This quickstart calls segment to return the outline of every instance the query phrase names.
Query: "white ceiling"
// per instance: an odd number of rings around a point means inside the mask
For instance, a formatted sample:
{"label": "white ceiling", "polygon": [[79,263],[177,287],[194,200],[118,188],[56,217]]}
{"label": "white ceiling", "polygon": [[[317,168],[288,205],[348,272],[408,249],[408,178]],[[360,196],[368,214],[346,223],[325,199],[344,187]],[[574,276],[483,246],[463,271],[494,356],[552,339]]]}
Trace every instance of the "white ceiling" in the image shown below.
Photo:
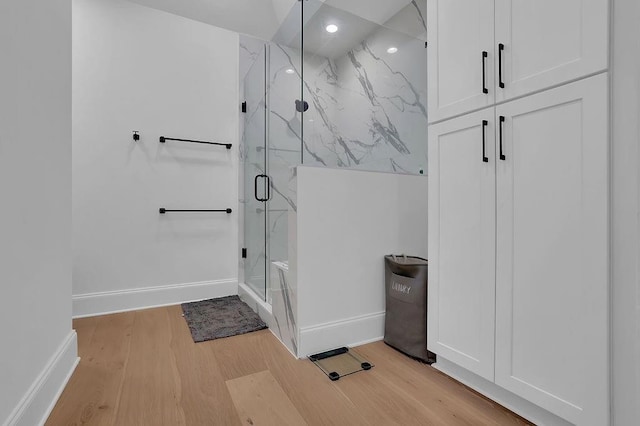
{"label": "white ceiling", "polygon": [[346,12],[359,17],[376,24],[382,25],[412,2],[410,0],[316,0],[323,2],[327,5],[337,9],[341,9]]}
{"label": "white ceiling", "polygon": [[251,35],[266,40],[270,40],[297,0],[129,0],[135,3],[174,14],[237,32]]}
{"label": "white ceiling", "polygon": [[[290,13],[292,8],[299,0],[129,0],[142,5],[167,12],[266,40],[272,40]],[[324,11],[316,19],[328,19],[326,13],[332,10],[347,12],[341,13],[342,19],[349,20],[355,27],[359,21],[358,30],[354,27],[352,32],[354,37],[366,32],[371,23],[381,25],[386,23],[412,3],[412,0],[305,0],[305,10],[313,11],[318,10]],[[290,26],[295,25],[299,27],[299,17],[289,17]],[[417,0],[419,4],[425,0]]]}
{"label": "white ceiling", "polygon": [[[426,40],[426,33],[425,24],[422,18],[426,15],[426,0],[388,0],[377,2],[374,8],[369,0],[328,0],[323,3],[317,2],[315,10],[310,7],[305,7],[304,40],[304,48],[306,52],[318,56],[332,59],[343,55],[357,46],[374,34],[383,37],[393,44],[408,37]],[[327,33],[324,28],[329,24],[336,24],[340,30],[334,34]],[[296,22],[292,25],[299,34],[300,28],[300,23]]]}

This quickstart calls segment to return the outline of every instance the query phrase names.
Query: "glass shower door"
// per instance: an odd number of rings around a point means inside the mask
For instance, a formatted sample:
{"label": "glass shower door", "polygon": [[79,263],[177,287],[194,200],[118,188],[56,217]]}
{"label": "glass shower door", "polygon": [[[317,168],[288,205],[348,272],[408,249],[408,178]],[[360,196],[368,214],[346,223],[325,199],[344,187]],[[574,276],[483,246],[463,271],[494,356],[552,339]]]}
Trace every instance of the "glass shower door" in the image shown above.
{"label": "glass shower door", "polygon": [[265,46],[245,77],[244,84],[246,111],[244,118],[243,151],[244,181],[244,246],[246,250],[246,258],[244,263],[245,283],[258,295],[265,301],[267,296],[266,286],[268,267],[267,262],[268,256],[266,203],[269,197],[269,189],[267,173],[266,154],[267,142],[266,91],[266,73],[267,55]]}
{"label": "glass shower door", "polygon": [[292,167],[301,163],[301,120],[304,109],[301,90],[302,78],[301,26],[302,4],[292,2],[291,9],[271,41],[265,41],[259,54],[248,46],[244,47],[247,52],[256,52],[253,63],[244,79],[244,98],[246,102],[242,151],[244,200],[244,246],[247,250],[244,262],[244,282],[267,303],[271,303],[270,279],[271,262],[275,261],[286,264],[288,260],[288,210],[296,207],[289,194],[289,183]]}

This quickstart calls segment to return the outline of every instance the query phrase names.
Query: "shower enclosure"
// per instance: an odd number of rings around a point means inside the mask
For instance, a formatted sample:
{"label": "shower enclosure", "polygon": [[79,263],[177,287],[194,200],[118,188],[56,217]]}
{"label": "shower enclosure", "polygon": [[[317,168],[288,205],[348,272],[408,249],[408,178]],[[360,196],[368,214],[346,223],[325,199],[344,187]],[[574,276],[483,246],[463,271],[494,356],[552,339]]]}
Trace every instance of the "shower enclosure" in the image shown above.
{"label": "shower enclosure", "polygon": [[302,66],[300,60],[301,42],[300,23],[302,8],[300,4],[296,4],[271,42],[267,42],[246,37],[241,38],[241,60],[252,63],[244,79],[244,128],[241,147],[241,165],[244,193],[241,201],[244,205],[244,282],[264,301],[269,301],[268,282],[271,261],[287,261],[287,217],[290,204],[287,192],[289,168],[301,163],[302,118],[301,97]]}
{"label": "shower enclosure", "polygon": [[374,3],[358,0],[295,1],[276,34],[267,42],[242,35],[240,43],[241,94],[244,100],[241,124],[241,208],[244,212],[242,239],[243,257],[240,267],[241,278],[261,300],[270,303],[270,278],[274,262],[286,266],[288,259],[288,210],[296,208],[288,186],[293,168],[298,165],[343,168],[411,174],[426,174],[427,157],[427,64],[425,16],[426,0],[388,0]]}

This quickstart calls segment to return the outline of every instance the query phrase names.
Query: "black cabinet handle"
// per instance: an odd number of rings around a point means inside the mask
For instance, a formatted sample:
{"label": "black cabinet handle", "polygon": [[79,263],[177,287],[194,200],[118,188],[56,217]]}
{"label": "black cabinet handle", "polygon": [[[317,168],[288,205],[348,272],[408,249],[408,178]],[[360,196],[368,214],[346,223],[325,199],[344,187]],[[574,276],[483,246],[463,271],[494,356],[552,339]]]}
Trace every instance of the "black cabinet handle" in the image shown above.
{"label": "black cabinet handle", "polygon": [[503,81],[502,74],[502,55],[505,48],[504,44],[500,43],[498,46],[499,51],[498,56],[499,64],[498,68],[499,76],[499,87],[501,88],[505,88],[505,85]]}
{"label": "black cabinet handle", "polygon": [[484,94],[488,94],[488,90],[486,86],[486,59],[488,56],[488,52],[483,50],[482,55],[482,84],[483,86],[482,91]]}
{"label": "black cabinet handle", "polygon": [[499,156],[500,160],[506,160],[506,156],[503,153],[503,125],[505,121],[505,117],[500,115],[499,120],[500,124],[499,129],[499,152],[500,150]]}
{"label": "black cabinet handle", "polygon": [[487,156],[486,155],[486,140],[485,142],[486,136],[486,128],[488,124],[488,120],[482,120],[482,148],[483,162],[488,162],[489,160]]}

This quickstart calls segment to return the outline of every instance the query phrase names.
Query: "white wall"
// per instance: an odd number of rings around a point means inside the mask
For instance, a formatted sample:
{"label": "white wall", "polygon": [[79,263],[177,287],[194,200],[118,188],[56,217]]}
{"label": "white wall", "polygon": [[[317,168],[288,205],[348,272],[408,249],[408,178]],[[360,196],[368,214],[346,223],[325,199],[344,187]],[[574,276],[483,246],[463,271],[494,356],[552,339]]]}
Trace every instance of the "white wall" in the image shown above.
{"label": "white wall", "polygon": [[615,425],[624,426],[638,423],[640,418],[640,227],[640,80],[640,5],[637,0],[613,0],[612,95],[612,284],[613,346],[612,361],[613,419]]}
{"label": "white wall", "polygon": [[297,293],[297,323],[300,329],[299,356],[333,348],[382,338],[385,306],[383,255],[400,253],[427,258],[427,176],[418,176],[301,166],[297,168],[297,213],[292,221],[298,235],[291,235],[291,249],[297,252],[290,254],[292,287]]}
{"label": "white wall", "polygon": [[0,347],[0,424],[37,425],[44,420],[77,361],[75,333],[71,329],[71,4],[69,0],[2,0],[0,7],[0,197]]}
{"label": "white wall", "polygon": [[[73,0],[73,173],[74,315],[84,315],[219,296],[236,292],[238,255],[237,227],[238,121],[239,117],[238,78],[238,34],[122,0]],[[158,143],[160,136],[234,143],[233,149],[176,142]],[[158,207],[190,209],[234,208],[234,213],[182,213],[158,215]],[[132,142],[132,130],[141,131],[141,141]],[[130,292],[142,288],[151,290]]]}

